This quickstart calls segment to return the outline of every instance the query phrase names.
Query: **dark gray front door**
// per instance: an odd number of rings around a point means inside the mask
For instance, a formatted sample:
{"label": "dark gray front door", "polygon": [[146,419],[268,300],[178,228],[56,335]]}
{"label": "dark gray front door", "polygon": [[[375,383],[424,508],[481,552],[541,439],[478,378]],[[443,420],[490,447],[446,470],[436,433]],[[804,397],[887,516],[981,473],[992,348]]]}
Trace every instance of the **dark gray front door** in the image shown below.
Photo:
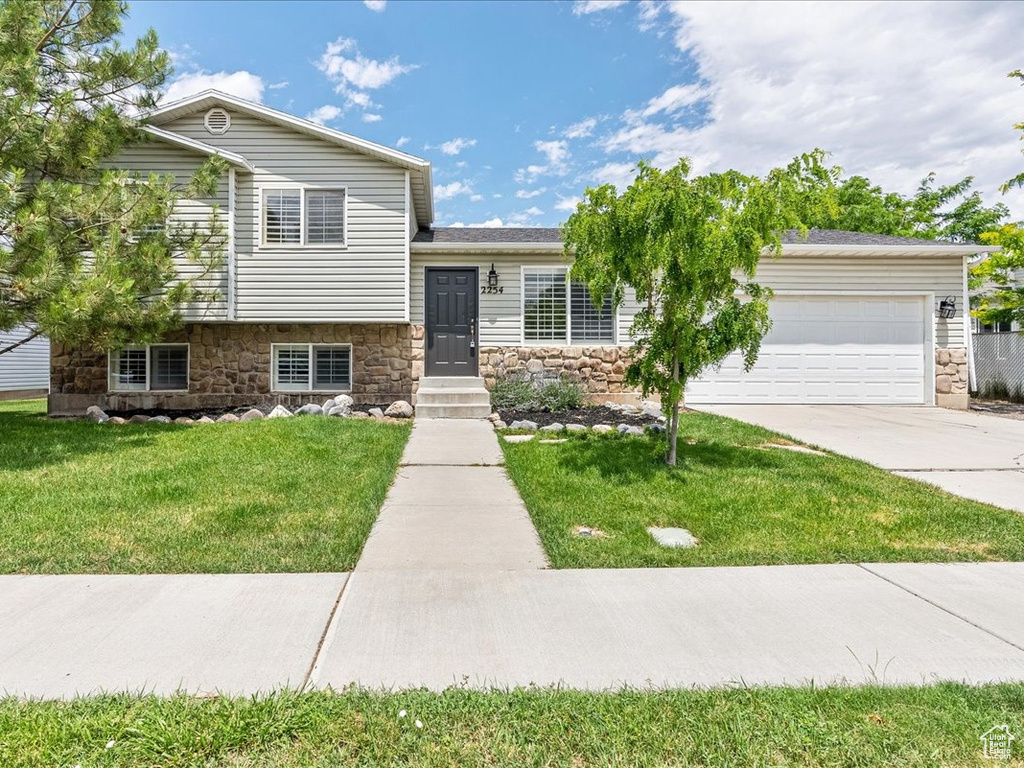
{"label": "dark gray front door", "polygon": [[476,376],[478,371],[476,343],[478,273],[476,269],[466,268],[427,268],[426,273],[426,360],[425,371],[427,376]]}

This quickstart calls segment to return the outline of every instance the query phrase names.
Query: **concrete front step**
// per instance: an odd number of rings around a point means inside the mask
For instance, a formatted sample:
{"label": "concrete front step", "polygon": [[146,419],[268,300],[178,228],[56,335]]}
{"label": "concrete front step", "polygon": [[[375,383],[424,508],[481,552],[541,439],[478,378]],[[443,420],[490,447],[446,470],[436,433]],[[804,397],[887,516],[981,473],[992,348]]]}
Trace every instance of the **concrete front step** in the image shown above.
{"label": "concrete front step", "polygon": [[464,388],[486,390],[483,377],[469,377],[451,376],[447,377],[435,376],[430,377],[422,377],[420,380],[420,392],[424,389],[434,389],[451,388],[462,389]]}
{"label": "concrete front step", "polygon": [[420,388],[417,392],[417,405],[465,404],[486,405],[490,402],[489,392],[485,389],[453,388],[426,389]]}
{"label": "concrete front step", "polygon": [[427,404],[418,401],[415,410],[415,414],[418,418],[455,419],[485,419],[490,415],[491,411],[489,403],[482,404],[468,403],[455,403]]}

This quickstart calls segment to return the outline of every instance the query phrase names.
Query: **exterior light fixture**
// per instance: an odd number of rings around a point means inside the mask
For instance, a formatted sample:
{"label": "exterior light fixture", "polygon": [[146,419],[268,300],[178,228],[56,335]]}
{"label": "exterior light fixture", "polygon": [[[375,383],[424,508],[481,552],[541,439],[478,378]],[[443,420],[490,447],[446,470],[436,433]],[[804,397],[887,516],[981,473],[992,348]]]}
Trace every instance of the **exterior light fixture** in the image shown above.
{"label": "exterior light fixture", "polygon": [[955,317],[957,309],[955,301],[955,297],[950,295],[940,301],[938,309],[938,316],[941,318],[947,319]]}
{"label": "exterior light fixture", "polygon": [[487,286],[493,288],[498,286],[498,274],[495,269],[493,262],[487,276]]}

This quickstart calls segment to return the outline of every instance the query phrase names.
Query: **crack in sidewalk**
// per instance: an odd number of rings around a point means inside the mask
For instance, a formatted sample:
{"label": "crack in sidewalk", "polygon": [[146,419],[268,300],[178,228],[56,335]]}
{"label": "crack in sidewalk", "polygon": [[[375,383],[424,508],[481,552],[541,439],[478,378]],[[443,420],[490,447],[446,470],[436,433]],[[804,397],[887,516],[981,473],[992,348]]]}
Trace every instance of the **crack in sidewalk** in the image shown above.
{"label": "crack in sidewalk", "polygon": [[313,673],[316,667],[337,613],[340,604],[344,594],[352,577],[352,573],[349,571],[338,593],[316,647],[313,656],[304,676],[302,685],[299,691],[305,691],[309,687]]}

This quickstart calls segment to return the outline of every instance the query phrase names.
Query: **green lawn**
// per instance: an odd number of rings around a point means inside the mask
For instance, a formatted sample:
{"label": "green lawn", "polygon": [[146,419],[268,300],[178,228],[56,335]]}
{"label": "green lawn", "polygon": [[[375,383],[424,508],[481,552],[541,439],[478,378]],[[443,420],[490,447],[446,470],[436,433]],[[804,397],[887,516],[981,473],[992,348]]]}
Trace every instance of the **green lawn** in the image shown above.
{"label": "green lawn", "polygon": [[408,426],[362,420],[311,417],[193,426],[151,424],[116,426],[45,418],[43,401],[0,402],[0,573],[144,573],[349,571],[354,565],[394,475],[409,432]]}
{"label": "green lawn", "polygon": [[[833,455],[819,456],[762,447],[770,441],[786,442],[771,431],[713,415],[688,412],[681,419],[678,468],[663,465],[664,438],[628,438],[588,434],[557,444],[502,442],[508,472],[521,493],[554,568],[684,566],[891,561],[1024,560],[1024,516],[950,495],[933,487],[893,475],[859,461]],[[702,542],[695,550],[667,549],[656,544],[645,529],[649,526],[688,528]],[[607,537],[582,538],[573,532],[578,525],[600,529]]]}
{"label": "green lawn", "polygon": [[922,688],[750,689],[691,691],[593,693],[531,689],[485,693],[454,689],[438,695],[423,691],[383,694],[348,691],[340,693],[277,693],[268,698],[222,699],[105,697],[64,702],[0,701],[0,764],[8,768],[144,766],[226,768],[311,768],[345,766],[678,766],[836,766],[851,767],[1024,765],[1020,759],[993,761],[983,759],[979,737],[995,725],[1007,724],[1014,735],[1024,732],[1024,684],[1004,684],[973,688],[954,683]]}

